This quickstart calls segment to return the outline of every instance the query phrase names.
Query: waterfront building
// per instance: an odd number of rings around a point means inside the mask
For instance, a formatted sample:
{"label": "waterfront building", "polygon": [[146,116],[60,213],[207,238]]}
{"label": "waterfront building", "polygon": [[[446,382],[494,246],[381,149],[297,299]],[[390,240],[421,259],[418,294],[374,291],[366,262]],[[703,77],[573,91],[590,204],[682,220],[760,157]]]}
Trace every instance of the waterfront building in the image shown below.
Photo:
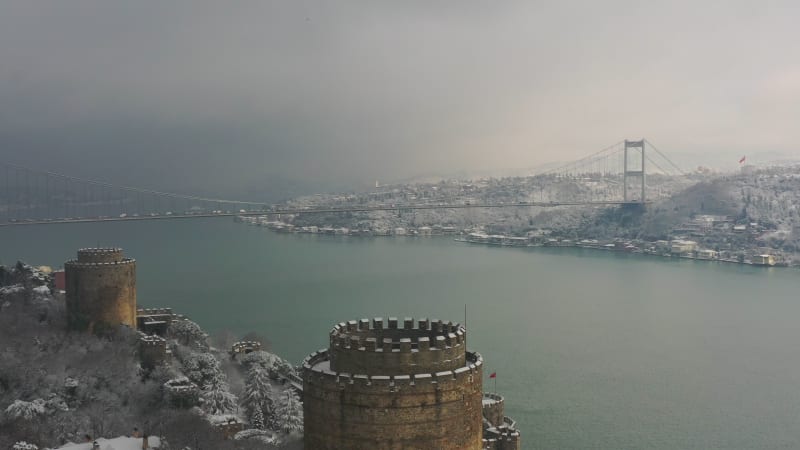
{"label": "waterfront building", "polygon": [[775,257],[770,254],[762,254],[753,256],[752,261],[753,265],[773,266],[776,264]]}
{"label": "waterfront building", "polygon": [[714,250],[708,249],[701,249],[697,251],[697,259],[708,260],[713,260],[718,258],[718,252]]}
{"label": "waterfront building", "polygon": [[698,245],[696,241],[686,240],[677,239],[670,242],[670,250],[672,254],[676,254],[680,255],[692,252],[696,250]]}

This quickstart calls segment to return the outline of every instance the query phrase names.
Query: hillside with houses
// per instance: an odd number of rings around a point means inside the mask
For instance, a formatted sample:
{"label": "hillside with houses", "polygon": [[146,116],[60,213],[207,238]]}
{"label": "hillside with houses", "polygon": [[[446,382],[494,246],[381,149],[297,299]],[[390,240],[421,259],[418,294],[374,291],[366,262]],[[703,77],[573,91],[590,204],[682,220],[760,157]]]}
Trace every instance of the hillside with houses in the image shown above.
{"label": "hillside with houses", "polygon": [[[447,205],[493,204],[497,205],[530,202],[576,201],[580,199],[600,200],[618,197],[621,187],[619,177],[590,174],[568,177],[550,175],[493,179],[457,180],[377,187],[374,191],[342,194],[321,194],[294,199],[281,206],[297,209],[342,208],[357,206],[388,206],[397,210],[383,211],[291,214],[239,217],[240,221],[282,232],[356,236],[412,236],[449,235],[474,236],[465,240],[510,245],[579,246],[727,261],[789,265],[797,263],[800,247],[800,175],[797,164],[787,164],[773,167],[757,168],[746,166],[736,173],[718,174],[701,168],[692,173],[679,176],[654,175],[648,178],[647,193],[649,203],[644,206],[568,206],[447,209]],[[442,208],[404,211],[403,206],[411,204],[438,205]]]}

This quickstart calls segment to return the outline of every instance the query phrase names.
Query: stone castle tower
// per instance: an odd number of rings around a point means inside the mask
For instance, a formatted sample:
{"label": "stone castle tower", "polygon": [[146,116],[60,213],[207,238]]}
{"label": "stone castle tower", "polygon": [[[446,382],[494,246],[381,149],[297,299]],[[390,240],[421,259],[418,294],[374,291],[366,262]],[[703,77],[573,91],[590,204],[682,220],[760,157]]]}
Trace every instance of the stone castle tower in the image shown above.
{"label": "stone castle tower", "polygon": [[338,323],[330,333],[330,347],[308,356],[303,363],[304,438],[305,448],[317,450],[348,449],[392,450],[397,449],[452,450],[479,450],[484,448],[483,436],[482,385],[483,360],[479,354],[466,351],[466,330],[457,324],[421,319],[416,322],[409,318],[403,320],[375,318]]}
{"label": "stone castle tower", "polygon": [[102,327],[124,324],[136,329],[136,267],[134,259],[124,257],[121,248],[86,248],[78,250],[78,259],[65,262],[66,301],[68,325],[71,329],[95,331]]}

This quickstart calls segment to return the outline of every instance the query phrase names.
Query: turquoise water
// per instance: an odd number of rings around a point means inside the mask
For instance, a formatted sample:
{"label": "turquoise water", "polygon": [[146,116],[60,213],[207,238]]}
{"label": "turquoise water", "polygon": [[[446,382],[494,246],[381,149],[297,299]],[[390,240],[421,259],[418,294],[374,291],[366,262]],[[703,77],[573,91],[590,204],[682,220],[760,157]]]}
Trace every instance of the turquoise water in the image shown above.
{"label": "turquoise water", "polygon": [[356,238],[277,234],[220,218],[167,221],[53,225],[0,228],[0,262],[10,263],[17,259],[58,266],[81,246],[118,245],[138,261],[138,303],[147,306],[170,306],[199,322],[206,330],[256,331],[272,340],[272,350],[297,363],[307,354],[326,345],[329,328],[340,320],[377,316],[423,316],[461,321],[467,304],[469,346],[485,355],[487,371],[497,371],[497,389],[507,397],[507,414],[518,420],[526,448],[615,449],[800,448],[800,301],[800,274],[794,269],[765,268],[564,249],[514,249],[466,245],[444,238]]}

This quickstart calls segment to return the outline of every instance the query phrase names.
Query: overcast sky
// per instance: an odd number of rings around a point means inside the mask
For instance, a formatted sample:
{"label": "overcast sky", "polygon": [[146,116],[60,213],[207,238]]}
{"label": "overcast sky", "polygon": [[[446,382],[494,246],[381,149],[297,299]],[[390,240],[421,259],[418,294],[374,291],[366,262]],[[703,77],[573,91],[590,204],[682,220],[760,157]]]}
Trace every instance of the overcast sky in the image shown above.
{"label": "overcast sky", "polygon": [[0,151],[5,159],[58,171],[151,187],[238,193],[266,188],[351,186],[424,174],[529,166],[583,156],[626,138],[646,137],[667,152],[730,152],[733,160],[748,152],[764,150],[800,154],[800,1],[572,1],[476,2],[456,1],[272,2],[8,1],[0,2]]}

